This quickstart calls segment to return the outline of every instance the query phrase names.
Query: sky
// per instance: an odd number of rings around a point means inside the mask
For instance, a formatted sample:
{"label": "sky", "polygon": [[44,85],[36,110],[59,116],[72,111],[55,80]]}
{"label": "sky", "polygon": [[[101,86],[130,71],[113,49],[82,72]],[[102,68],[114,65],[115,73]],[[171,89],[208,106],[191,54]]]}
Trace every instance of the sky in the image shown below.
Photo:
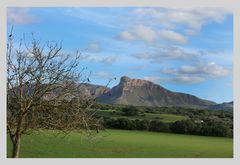
{"label": "sky", "polygon": [[158,7],[152,8],[142,7],[102,8],[8,8],[7,15],[8,34],[12,26],[15,40],[17,44],[24,35],[26,40],[30,40],[33,32],[35,37],[43,43],[47,41],[51,41],[62,42],[63,47],[62,52],[67,53],[74,54],[78,49],[81,53],[81,59],[79,69],[86,67],[88,72],[93,72],[90,79],[92,84],[106,85],[109,80],[116,77],[116,80],[111,82],[109,87],[117,85],[122,76],[127,76],[131,78],[136,78],[148,80],[160,85],[172,91],[188,93],[204,99],[212,100],[218,103],[233,101],[233,13],[222,8],[164,8]]}

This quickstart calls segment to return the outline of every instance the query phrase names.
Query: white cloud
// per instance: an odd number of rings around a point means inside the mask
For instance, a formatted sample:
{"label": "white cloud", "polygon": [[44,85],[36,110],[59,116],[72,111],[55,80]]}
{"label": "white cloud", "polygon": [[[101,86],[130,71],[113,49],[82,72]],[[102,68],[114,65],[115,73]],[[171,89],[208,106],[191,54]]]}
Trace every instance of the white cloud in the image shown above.
{"label": "white cloud", "polygon": [[101,51],[100,43],[98,42],[91,42],[93,43],[89,43],[85,49],[83,50],[88,52],[92,52],[96,53]]}
{"label": "white cloud", "polygon": [[36,21],[36,18],[32,15],[29,14],[29,10],[28,8],[24,8],[18,7],[20,8],[8,8],[7,11],[7,19],[8,23],[16,25],[19,25],[32,23]]}
{"label": "white cloud", "polygon": [[132,41],[134,40],[139,41],[143,41],[147,43],[152,43],[156,40],[157,34],[157,32],[153,29],[151,27],[142,25],[136,25],[132,27],[130,28],[132,29],[124,31],[120,33],[120,34],[116,36],[116,39],[127,41]]}
{"label": "white cloud", "polygon": [[178,77],[168,78],[162,79],[162,81],[169,82],[179,83],[186,84],[194,84],[203,82],[205,79],[201,77],[195,76],[190,76],[192,77],[186,76],[176,76]]}
{"label": "white cloud", "polygon": [[187,65],[181,66],[181,67],[177,69],[171,68],[166,68],[161,70],[161,73],[173,75],[182,75],[186,76],[186,75],[190,76],[191,75],[195,75],[205,77],[214,77],[212,78],[219,77],[223,77],[229,75],[231,72],[229,68],[218,65],[216,63],[212,62],[205,64]]}
{"label": "white cloud", "polygon": [[186,44],[188,42],[188,38],[182,35],[181,34],[171,30],[161,30],[159,33],[160,36],[170,41],[177,42],[175,43]]}
{"label": "white cloud", "polygon": [[188,50],[183,49],[183,48],[172,46],[158,46],[160,47],[155,47],[155,49],[151,51],[138,53],[131,55],[134,57],[138,59],[149,60],[152,62],[160,62],[160,63],[166,60],[188,60],[193,59],[199,55],[195,52],[192,52]]}
{"label": "white cloud", "polygon": [[222,9],[208,8],[195,8],[181,9],[159,8],[138,8],[132,11],[134,17],[130,17],[129,20],[131,23],[127,25],[123,31],[118,34],[115,38],[120,40],[127,41],[143,41],[148,44],[153,45],[157,44],[159,42],[167,40],[168,42],[172,42],[174,44],[185,44],[189,41],[191,36],[196,34],[200,32],[203,26],[212,23],[212,22],[217,23],[222,23],[225,19],[226,15],[230,12]]}
{"label": "white cloud", "polygon": [[186,26],[186,31],[190,34],[195,34],[200,31],[203,26],[212,22],[220,23],[224,21],[225,17],[228,12],[222,8],[202,8],[180,9],[176,9],[156,8],[141,8],[133,11],[133,13],[140,17],[143,21],[147,19],[148,21],[151,20],[153,25],[157,23],[162,25],[163,27],[168,28],[176,29],[178,24]]}
{"label": "white cloud", "polygon": [[205,66],[199,67],[195,66],[185,65],[186,66],[181,66],[179,70],[180,73],[187,74],[195,74],[202,73],[203,72],[203,68],[201,68]]}
{"label": "white cloud", "polygon": [[203,68],[203,72],[204,72],[209,75],[214,77],[225,76],[230,74],[231,72],[230,70],[221,66],[220,66],[213,62],[212,62],[208,64]]}
{"label": "white cloud", "polygon": [[167,77],[161,78],[163,77],[151,76],[153,77],[149,76],[151,77],[144,77],[145,80],[151,81],[157,83],[162,83],[166,82],[185,84],[194,84],[202,82],[205,80],[204,78],[196,76],[188,77],[190,76],[181,76],[171,77]]}
{"label": "white cloud", "polygon": [[118,58],[118,56],[112,55],[106,55],[102,53],[98,53],[100,54],[96,53],[97,54],[92,53],[93,54],[81,54],[80,58],[81,60],[85,60],[91,63],[101,63],[107,66],[109,66],[113,64]]}
{"label": "white cloud", "polygon": [[106,65],[111,65],[117,60],[117,56],[110,56],[106,57],[99,61],[105,64]]}
{"label": "white cloud", "polygon": [[149,81],[158,83],[157,82],[160,80],[160,77],[154,76],[147,76],[142,79]]}
{"label": "white cloud", "polygon": [[136,37],[143,40],[144,41],[149,43],[154,41],[156,39],[156,35],[157,35],[155,31],[151,28],[143,25],[139,25],[137,26],[136,26],[133,33],[134,33]]}
{"label": "white cloud", "polygon": [[116,38],[120,40],[126,41],[130,41],[135,40],[135,36],[131,33],[127,31],[124,31],[120,33]]}
{"label": "white cloud", "polygon": [[101,71],[102,72],[98,72],[94,74],[95,77],[103,79],[108,79],[112,77],[112,75],[110,73]]}
{"label": "white cloud", "polygon": [[184,65],[176,69],[177,68],[165,68],[160,70],[161,73],[166,75],[158,76],[148,76],[143,79],[158,83],[170,82],[172,83],[191,84],[201,83],[202,82],[208,79],[213,78],[223,77],[228,75],[232,72],[229,68],[222,66],[218,65],[213,62],[209,62],[211,63],[204,64],[188,65]]}
{"label": "white cloud", "polygon": [[80,54],[80,60],[90,60],[91,56],[86,54]]}

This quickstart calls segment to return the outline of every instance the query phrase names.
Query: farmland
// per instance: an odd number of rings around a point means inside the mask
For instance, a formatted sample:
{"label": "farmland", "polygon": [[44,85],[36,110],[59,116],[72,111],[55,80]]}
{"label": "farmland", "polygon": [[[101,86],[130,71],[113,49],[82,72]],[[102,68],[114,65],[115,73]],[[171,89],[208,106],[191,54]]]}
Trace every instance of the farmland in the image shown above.
{"label": "farmland", "polygon": [[[21,143],[20,157],[30,157],[73,158],[221,158],[228,158],[233,156],[232,121],[232,111],[215,111],[205,110],[170,108],[165,107],[161,108],[133,107],[107,106],[101,106],[96,112],[95,116],[103,121],[105,130],[100,130],[100,133],[95,133],[91,136],[77,132],[72,132],[67,135],[63,134],[56,130],[44,130],[36,131],[32,134],[23,136]],[[8,157],[11,157],[11,153],[12,145],[8,137]],[[93,113],[94,109],[89,112]],[[199,135],[206,135],[204,136],[197,136]]]}
{"label": "farmland", "polygon": [[[89,136],[74,132],[65,137],[57,131],[42,131],[29,135],[25,135],[22,140],[20,157],[35,157],[41,158],[48,157],[61,158],[59,157],[68,158],[145,158],[193,158],[211,158],[224,157],[229,158],[233,156],[233,138],[217,137],[212,137],[188,135],[174,134],[154,132],[144,131],[140,131],[116,130],[108,129],[92,136]],[[11,144],[8,138],[8,157],[11,157]]]}

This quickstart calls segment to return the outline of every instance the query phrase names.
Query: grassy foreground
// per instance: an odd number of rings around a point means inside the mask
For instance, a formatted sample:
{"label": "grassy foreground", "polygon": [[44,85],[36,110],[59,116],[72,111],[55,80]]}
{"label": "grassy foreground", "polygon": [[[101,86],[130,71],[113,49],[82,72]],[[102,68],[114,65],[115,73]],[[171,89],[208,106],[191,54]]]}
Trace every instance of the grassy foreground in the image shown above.
{"label": "grassy foreground", "polygon": [[[219,158],[233,157],[233,139],[229,138],[196,136],[163,133],[140,131],[112,130],[108,130],[100,133],[95,136],[87,137],[79,133],[72,133],[66,137],[58,136],[52,131],[43,131],[37,134],[27,135],[23,137],[21,146],[20,157],[42,157],[85,158],[97,158],[101,157],[108,158],[176,158],[189,157],[194,158],[198,157],[203,158],[208,157],[221,157]],[[7,150],[9,156],[11,156],[11,144],[8,137]]]}

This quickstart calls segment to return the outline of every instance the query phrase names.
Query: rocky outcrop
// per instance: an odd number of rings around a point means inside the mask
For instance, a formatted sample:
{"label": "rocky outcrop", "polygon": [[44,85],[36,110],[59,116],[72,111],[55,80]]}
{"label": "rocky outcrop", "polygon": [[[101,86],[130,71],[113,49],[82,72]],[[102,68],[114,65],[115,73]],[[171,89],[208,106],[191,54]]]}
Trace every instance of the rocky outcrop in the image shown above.
{"label": "rocky outcrop", "polygon": [[181,106],[188,107],[205,108],[211,105],[215,105],[217,103],[210,101],[201,99],[195,96],[189,94],[174,92],[171,91],[166,89],[159,85],[152,82],[146,80],[136,79],[132,79],[128,77],[124,76],[120,79],[120,83],[116,86],[114,87],[105,94],[99,97],[99,102],[111,104],[120,104],[140,106]]}

